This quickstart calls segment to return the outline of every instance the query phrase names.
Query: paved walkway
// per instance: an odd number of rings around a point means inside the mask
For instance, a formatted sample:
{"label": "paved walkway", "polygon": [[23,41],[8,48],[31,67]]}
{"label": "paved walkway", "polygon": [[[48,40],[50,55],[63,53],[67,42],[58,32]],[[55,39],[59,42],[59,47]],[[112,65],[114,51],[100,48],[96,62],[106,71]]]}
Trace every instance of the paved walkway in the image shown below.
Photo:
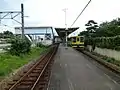
{"label": "paved walkway", "polygon": [[71,48],[66,49],[62,46],[60,46],[57,53],[55,57],[55,62],[53,66],[52,74],[50,83],[50,87],[49,90],[120,90],[120,86],[100,69],[94,65],[94,64],[90,62],[89,58],[84,55],[83,54],[78,52]]}

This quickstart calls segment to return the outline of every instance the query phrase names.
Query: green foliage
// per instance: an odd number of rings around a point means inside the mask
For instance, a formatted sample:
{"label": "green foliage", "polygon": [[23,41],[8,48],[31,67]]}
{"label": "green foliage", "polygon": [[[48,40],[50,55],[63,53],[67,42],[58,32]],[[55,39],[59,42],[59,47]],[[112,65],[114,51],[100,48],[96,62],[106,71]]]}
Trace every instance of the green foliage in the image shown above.
{"label": "green foliage", "polygon": [[87,24],[84,25],[87,26],[86,30],[88,31],[84,31],[80,32],[80,35],[82,35],[94,37],[111,37],[115,36],[120,35],[120,18],[116,18],[118,19],[113,19],[112,21],[108,22],[107,21],[102,23],[98,26],[96,22],[93,20],[89,20]]}
{"label": "green foliage", "polygon": [[13,33],[9,31],[4,31],[3,34],[6,35],[13,35]]}
{"label": "green foliage", "polygon": [[17,69],[25,64],[27,64],[29,61],[34,60],[34,59],[39,57],[42,52],[47,50],[47,48],[43,48],[35,47],[33,48],[31,48],[31,52],[28,54],[27,54],[20,56],[12,55],[9,53],[4,53],[0,54],[0,63],[1,61],[0,66],[0,77],[6,76],[10,73]]}
{"label": "green foliage", "polygon": [[94,45],[95,43],[95,46],[102,48],[112,49],[116,50],[120,50],[120,36],[115,36],[117,37],[101,37],[97,38],[99,37],[95,38],[89,38],[84,41],[88,44],[86,45]]}
{"label": "green foliage", "polygon": [[[93,20],[89,20],[87,24],[84,25],[88,27],[87,28],[86,27],[87,31],[92,32],[92,34],[91,36],[90,33],[86,32],[86,34],[83,30],[81,33],[87,36],[96,37],[111,37],[115,36],[120,35],[120,18],[116,18],[118,19],[113,19],[113,20],[109,22],[105,22],[101,23],[98,27],[95,21],[95,24]],[[95,32],[93,34],[92,30],[93,31]]]}
{"label": "green foliage", "polygon": [[49,47],[45,45],[43,45],[40,41],[38,44],[37,42],[37,47],[42,47],[40,48],[45,47]]}
{"label": "green foliage", "polygon": [[107,62],[111,63],[117,66],[120,66],[120,61],[115,59],[116,58],[112,58],[105,55],[101,55],[97,53],[93,52],[91,53],[97,56],[103,60]]}
{"label": "green foliage", "polygon": [[13,55],[17,55],[18,56],[24,54],[29,53],[31,47],[31,43],[30,42],[27,38],[23,38],[23,39],[19,37],[14,38],[11,42],[11,46],[9,52]]}
{"label": "green foliage", "polygon": [[37,47],[45,47],[40,41],[38,44],[37,42]]}
{"label": "green foliage", "polygon": [[120,66],[120,61],[116,60],[113,58],[112,58],[105,56],[101,56],[103,60],[104,60],[110,63],[114,64],[118,66]]}
{"label": "green foliage", "polygon": [[92,33],[96,32],[97,26],[98,28],[97,22],[96,22],[93,20],[89,20],[87,24],[84,25],[88,27],[86,28],[87,30],[88,35],[90,35],[90,33]]}
{"label": "green foliage", "polygon": [[87,37],[89,35],[88,31],[82,31],[82,33],[81,31],[79,35],[78,33],[78,36],[83,36]]}
{"label": "green foliage", "polygon": [[14,37],[13,33],[9,31],[5,31],[2,33],[0,33],[0,38],[10,38]]}
{"label": "green foliage", "polygon": [[[94,27],[95,25],[96,27],[96,22],[94,23],[94,21],[93,20],[89,20],[87,24],[84,26],[91,26],[87,28],[86,27],[87,31],[83,31],[79,34],[81,35],[85,35],[86,36],[85,45],[90,45],[94,46],[94,45],[98,47],[103,48],[118,50],[120,51],[120,35],[119,37],[120,33],[120,18],[116,18],[118,19],[113,19],[112,21],[108,22],[104,22],[99,25],[99,28],[93,29],[92,26],[92,22],[94,25],[95,23]],[[94,34],[92,31],[90,30],[94,30]],[[93,33],[90,33],[91,32]]]}

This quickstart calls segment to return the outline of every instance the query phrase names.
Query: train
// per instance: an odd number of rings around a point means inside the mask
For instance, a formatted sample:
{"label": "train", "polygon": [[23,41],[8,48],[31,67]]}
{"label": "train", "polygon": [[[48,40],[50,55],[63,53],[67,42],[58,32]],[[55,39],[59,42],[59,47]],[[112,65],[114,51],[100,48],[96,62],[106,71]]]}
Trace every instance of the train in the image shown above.
{"label": "train", "polygon": [[84,36],[71,36],[73,37],[69,37],[68,42],[69,40],[69,45],[74,48],[77,49],[84,49],[84,40],[85,40]]}

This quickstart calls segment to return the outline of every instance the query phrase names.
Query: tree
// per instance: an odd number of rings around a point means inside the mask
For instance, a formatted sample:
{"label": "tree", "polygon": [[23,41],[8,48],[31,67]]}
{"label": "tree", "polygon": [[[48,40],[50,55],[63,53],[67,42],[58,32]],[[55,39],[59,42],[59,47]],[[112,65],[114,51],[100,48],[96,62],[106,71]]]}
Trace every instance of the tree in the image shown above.
{"label": "tree", "polygon": [[4,37],[3,36],[3,33],[0,33],[0,38]]}
{"label": "tree", "polygon": [[13,35],[13,33],[9,31],[4,31],[3,34],[6,35]]}
{"label": "tree", "polygon": [[5,31],[3,32],[4,38],[10,38],[14,36],[12,32],[8,31]]}
{"label": "tree", "polygon": [[111,21],[110,22],[106,21],[102,23],[98,26],[96,22],[93,20],[89,20],[87,24],[85,24],[87,31],[83,31],[79,33],[81,34],[78,35],[82,35],[94,37],[110,37],[120,35],[120,18],[116,18],[118,19],[114,19]]}
{"label": "tree", "polygon": [[3,34],[8,35],[13,35],[13,33],[9,31],[4,31]]}
{"label": "tree", "polygon": [[[87,37],[90,36],[91,36],[91,34],[95,33],[97,28],[98,28],[98,27],[97,23],[93,20],[89,20],[87,24],[84,25],[88,28],[85,29],[88,31],[84,31],[80,32],[79,36],[80,35],[83,35]],[[93,36],[93,35],[92,34],[92,36]]]}
{"label": "tree", "polygon": [[31,43],[27,37],[24,38],[24,39],[18,36],[19,37],[14,37],[16,38],[12,39],[10,49],[8,50],[10,54],[19,56],[22,55],[23,55],[30,52],[31,47]]}
{"label": "tree", "polygon": [[87,24],[84,25],[88,27],[86,28],[88,32],[88,33],[92,33],[96,31],[97,27],[98,27],[97,22],[96,22],[93,20],[89,20]]}
{"label": "tree", "polygon": [[88,31],[83,31],[81,32],[79,32],[81,33],[77,35],[79,36],[88,36]]}
{"label": "tree", "polygon": [[116,18],[118,19],[113,19],[112,21],[108,22],[104,22],[100,24],[98,29],[96,33],[97,36],[100,37],[104,36],[105,37],[109,37],[113,36],[120,35],[120,26],[119,28],[120,24],[120,18]]}

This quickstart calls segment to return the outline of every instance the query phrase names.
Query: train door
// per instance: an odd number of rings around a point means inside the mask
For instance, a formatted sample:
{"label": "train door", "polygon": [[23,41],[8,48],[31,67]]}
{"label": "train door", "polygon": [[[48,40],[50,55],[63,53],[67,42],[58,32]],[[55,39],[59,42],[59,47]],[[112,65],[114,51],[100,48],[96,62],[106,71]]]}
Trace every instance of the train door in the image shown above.
{"label": "train door", "polygon": [[72,42],[73,44],[76,43],[76,37],[72,37]]}
{"label": "train door", "polygon": [[81,41],[80,40],[79,36],[78,38],[77,36],[77,42]]}

